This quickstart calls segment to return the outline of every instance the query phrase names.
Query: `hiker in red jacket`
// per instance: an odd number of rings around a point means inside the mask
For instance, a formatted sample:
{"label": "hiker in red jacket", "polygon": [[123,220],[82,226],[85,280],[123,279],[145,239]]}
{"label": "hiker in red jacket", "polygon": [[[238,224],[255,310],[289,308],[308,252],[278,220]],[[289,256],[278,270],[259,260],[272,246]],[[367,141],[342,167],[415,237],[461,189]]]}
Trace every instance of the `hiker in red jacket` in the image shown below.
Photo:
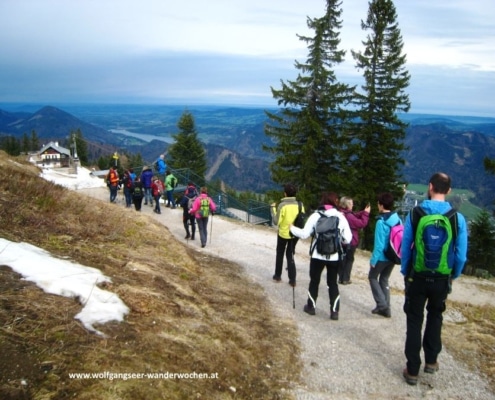
{"label": "hiker in red jacket", "polygon": [[152,191],[152,195],[155,201],[155,207],[153,211],[158,214],[161,214],[160,203],[160,199],[164,191],[164,186],[162,182],[157,176],[153,176],[152,181],[151,189]]}

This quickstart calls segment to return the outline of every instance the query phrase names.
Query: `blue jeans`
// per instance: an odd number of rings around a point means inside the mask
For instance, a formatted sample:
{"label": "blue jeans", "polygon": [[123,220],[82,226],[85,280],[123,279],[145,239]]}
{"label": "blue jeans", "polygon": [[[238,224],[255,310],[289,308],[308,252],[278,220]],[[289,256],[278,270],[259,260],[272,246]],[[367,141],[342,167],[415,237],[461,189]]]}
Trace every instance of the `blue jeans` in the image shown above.
{"label": "blue jeans", "polygon": [[115,202],[117,195],[118,189],[118,185],[110,185],[109,190],[110,188],[110,202]]}
{"label": "blue jeans", "polygon": [[132,200],[132,196],[131,189],[126,187],[124,188],[124,192],[126,203],[126,207],[131,207],[133,203]]}
{"label": "blue jeans", "polygon": [[149,201],[150,205],[152,205],[152,201],[153,197],[152,196],[152,192],[151,187],[149,188],[144,188],[144,197],[145,203],[143,204],[147,205]]}
{"label": "blue jeans", "polygon": [[167,190],[167,194],[168,206],[170,206],[170,205],[175,208],[176,206],[176,205],[173,194],[174,190],[173,189],[171,190]]}
{"label": "blue jeans", "polygon": [[161,213],[160,204],[159,200],[160,200],[161,195],[156,195],[155,197],[154,195],[155,205],[155,209],[154,207],[155,212],[160,213]]}

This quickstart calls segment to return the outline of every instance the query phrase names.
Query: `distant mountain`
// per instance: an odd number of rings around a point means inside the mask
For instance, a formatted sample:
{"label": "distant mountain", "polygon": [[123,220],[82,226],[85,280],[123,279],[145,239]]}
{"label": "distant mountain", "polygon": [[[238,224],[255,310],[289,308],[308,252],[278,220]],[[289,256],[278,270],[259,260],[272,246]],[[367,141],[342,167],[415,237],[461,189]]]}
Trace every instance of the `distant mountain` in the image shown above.
{"label": "distant mountain", "polygon": [[495,158],[495,136],[481,133],[475,130],[455,131],[437,123],[429,125],[414,125],[408,128],[405,143],[410,149],[403,154],[406,161],[403,171],[404,176],[408,182],[426,184],[433,172],[442,171],[452,176],[454,187],[469,189],[476,193],[476,198],[472,201],[479,206],[490,206],[495,199],[495,176],[487,174],[484,169],[483,162],[484,157]]}
{"label": "distant mountain", "polygon": [[30,135],[34,130],[41,141],[59,140],[58,141],[68,138],[71,132],[80,129],[85,139],[97,143],[113,144],[119,146],[124,142],[129,140],[128,136],[114,134],[104,129],[83,121],[66,112],[51,106],[46,106],[32,114],[28,113],[10,113],[0,110],[0,134],[11,135],[19,137],[26,133]]}
{"label": "distant mountain", "polygon": [[[451,117],[431,115],[408,114],[400,117],[409,124],[405,142],[409,149],[403,154],[406,161],[403,171],[404,179],[411,183],[426,183],[433,172],[444,171],[452,176],[456,188],[471,189],[476,195],[474,203],[483,207],[491,206],[495,196],[495,177],[485,173],[483,166],[483,157],[495,158],[495,119],[476,117]],[[97,106],[72,106],[78,117],[54,107],[44,107],[33,113],[22,110],[18,112],[8,112],[0,110],[0,135],[9,134],[18,137],[35,130],[40,138],[48,140],[64,140],[72,130],[81,129],[85,139],[92,143],[91,148],[104,152],[112,148],[141,154],[144,160],[151,162],[167,149],[168,144],[159,140],[148,142],[129,136],[113,133],[109,129],[125,129],[131,132],[153,134],[159,137],[178,132],[176,125],[185,108],[177,106]],[[263,191],[277,186],[271,180],[269,170],[270,155],[261,151],[261,145],[270,141],[263,132],[267,117],[264,109],[198,106],[187,109],[194,116],[199,137],[205,144],[207,149],[208,177],[212,179],[222,179],[229,187],[240,190]]]}

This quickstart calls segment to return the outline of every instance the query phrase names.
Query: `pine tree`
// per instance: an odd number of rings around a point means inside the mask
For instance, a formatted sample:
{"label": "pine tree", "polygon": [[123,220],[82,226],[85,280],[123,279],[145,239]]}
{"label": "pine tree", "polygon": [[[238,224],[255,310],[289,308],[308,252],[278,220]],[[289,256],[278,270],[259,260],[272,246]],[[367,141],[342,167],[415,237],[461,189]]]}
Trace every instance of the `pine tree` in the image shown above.
{"label": "pine tree", "polygon": [[340,42],[339,31],[342,27],[340,1],[327,0],[325,16],[318,18],[307,18],[307,25],[314,33],[313,37],[297,36],[307,44],[309,54],[305,63],[295,61],[295,67],[299,72],[295,81],[281,81],[282,88],[278,90],[271,88],[273,97],[278,100],[278,105],[283,107],[277,112],[265,112],[271,122],[265,126],[265,133],[271,140],[271,144],[263,145],[263,149],[276,157],[270,168],[273,180],[278,184],[293,183],[299,188],[298,198],[311,207],[317,206],[321,192],[325,190],[342,191],[347,185],[345,173],[347,161],[343,153],[348,146],[345,131],[350,115],[345,109],[352,99],[353,88],[338,82],[333,68],[344,61],[345,51],[339,49]]}
{"label": "pine tree", "polygon": [[31,135],[30,151],[38,151],[40,150],[40,146],[39,139],[35,130],[32,130]]}
{"label": "pine tree", "polygon": [[476,274],[476,270],[480,269],[488,271],[490,274],[495,275],[495,226],[493,220],[490,215],[486,210],[482,210],[470,225],[470,236],[468,252],[468,263],[464,273],[471,275]]}
{"label": "pine tree", "polygon": [[88,148],[86,140],[84,138],[82,133],[80,129],[78,129],[74,132],[73,130],[71,133],[71,142],[75,137],[75,142],[77,153],[77,155],[80,161],[83,166],[88,164]]}
{"label": "pine tree", "polygon": [[408,112],[410,105],[409,99],[405,91],[409,84],[410,76],[405,67],[406,57],[403,53],[403,43],[400,30],[398,26],[396,10],[392,0],[372,0],[369,4],[367,20],[361,23],[363,30],[368,31],[367,40],[362,42],[365,47],[364,52],[351,51],[357,68],[363,72],[364,82],[361,93],[357,92],[355,101],[358,117],[353,133],[353,154],[351,171],[355,171],[354,182],[360,182],[353,196],[363,201],[368,200],[373,204],[377,194],[381,192],[392,192],[398,200],[403,196],[403,183],[400,171],[404,161],[401,154],[405,149],[404,141],[407,124],[401,121],[397,114],[399,112]]}
{"label": "pine tree", "polygon": [[206,152],[202,144],[199,140],[197,134],[193,115],[189,112],[185,111],[180,118],[177,125],[179,129],[179,133],[171,136],[176,140],[168,149],[167,158],[171,167],[175,169],[186,168],[190,169],[194,174],[198,175],[201,181],[196,184],[203,184],[207,168]]}

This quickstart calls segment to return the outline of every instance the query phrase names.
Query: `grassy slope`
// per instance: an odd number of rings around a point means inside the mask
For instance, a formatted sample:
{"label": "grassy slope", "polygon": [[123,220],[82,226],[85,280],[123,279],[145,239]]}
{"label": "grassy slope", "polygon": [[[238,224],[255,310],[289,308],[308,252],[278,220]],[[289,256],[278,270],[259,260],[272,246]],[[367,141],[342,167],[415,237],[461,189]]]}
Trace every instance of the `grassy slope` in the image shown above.
{"label": "grassy slope", "polygon": [[[0,398],[5,399],[115,399],[210,398],[271,399],[286,398],[284,389],[299,376],[297,333],[292,324],[273,315],[261,290],[246,279],[238,266],[225,260],[211,258],[188,249],[174,239],[165,227],[145,216],[127,212],[109,204],[94,201],[39,178],[36,167],[10,158],[0,151],[0,236],[12,241],[24,241],[43,248],[60,257],[67,257],[81,264],[98,268],[113,281],[106,288],[118,294],[132,310],[124,323],[112,323],[97,327],[108,335],[106,339],[87,332],[73,316],[82,308],[76,300],[46,294],[31,283],[24,281],[8,267],[0,266]],[[142,372],[181,372],[218,373],[218,379],[160,380],[115,380],[101,379],[83,380],[69,379],[68,374],[74,372],[102,373],[106,371],[123,373]]]}

